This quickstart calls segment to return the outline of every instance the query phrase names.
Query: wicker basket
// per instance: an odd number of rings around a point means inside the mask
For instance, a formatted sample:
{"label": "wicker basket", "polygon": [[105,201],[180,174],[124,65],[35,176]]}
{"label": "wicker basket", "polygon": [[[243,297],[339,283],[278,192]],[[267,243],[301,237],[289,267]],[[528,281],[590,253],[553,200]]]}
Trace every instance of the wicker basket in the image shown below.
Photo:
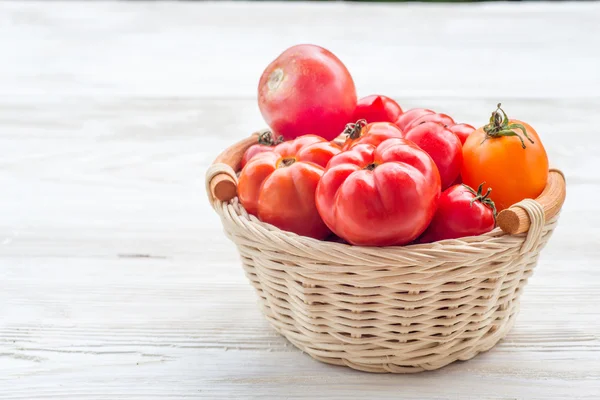
{"label": "wicker basket", "polygon": [[252,137],[233,146],[220,155],[207,173],[207,189],[211,203],[221,218],[226,234],[237,245],[246,274],[259,296],[262,311],[272,326],[298,348],[320,361],[370,372],[408,373],[436,369],[458,360],[467,360],[491,348],[506,335],[514,324],[522,291],[536,264],[539,255],[554,230],[565,195],[564,177],[559,172],[551,172],[547,188],[537,200],[525,200],[499,216],[499,225],[514,234],[506,234],[500,227],[485,235],[403,247],[363,247],[320,241],[283,231],[248,214],[235,197],[236,170],[244,150],[257,139]]}

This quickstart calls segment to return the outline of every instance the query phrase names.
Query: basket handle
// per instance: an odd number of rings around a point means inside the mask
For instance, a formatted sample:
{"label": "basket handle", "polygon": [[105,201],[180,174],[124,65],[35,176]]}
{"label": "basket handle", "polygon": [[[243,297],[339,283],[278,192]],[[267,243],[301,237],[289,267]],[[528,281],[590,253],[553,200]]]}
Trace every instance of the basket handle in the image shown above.
{"label": "basket handle", "polygon": [[[549,174],[547,184],[541,195],[534,200],[543,207],[546,222],[558,214],[565,200],[566,194],[566,182],[563,174],[558,170],[552,169]],[[520,234],[528,231],[531,225],[531,221],[529,215],[524,208],[514,205],[507,209],[501,211],[497,217],[497,224],[505,233],[512,234]]]}
{"label": "basket handle", "polygon": [[[244,153],[251,146],[258,143],[258,137],[260,132],[254,132],[251,136],[240,141],[229,147],[216,157],[212,165],[224,164],[230,167],[235,172],[239,171]],[[208,185],[212,198],[226,203],[237,195],[237,183],[233,177],[225,172],[220,172],[209,177]]]}

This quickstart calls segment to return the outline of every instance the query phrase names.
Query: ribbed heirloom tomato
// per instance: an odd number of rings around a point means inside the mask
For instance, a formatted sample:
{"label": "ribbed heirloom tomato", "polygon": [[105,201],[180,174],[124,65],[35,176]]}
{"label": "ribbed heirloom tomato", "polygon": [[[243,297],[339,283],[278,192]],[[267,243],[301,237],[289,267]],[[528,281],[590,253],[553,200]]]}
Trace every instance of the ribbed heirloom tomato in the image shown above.
{"label": "ribbed heirloom tomato", "polygon": [[384,141],[377,146],[366,144],[358,144],[351,149],[334,156],[329,163],[316,190],[316,204],[319,212],[327,226],[336,234],[353,245],[377,246],[400,245],[409,243],[419,236],[427,227],[434,215],[441,188],[439,173],[432,159],[422,150],[410,141],[400,138],[393,138]]}
{"label": "ribbed heirloom tomato", "polygon": [[351,121],[357,105],[357,97],[353,80],[343,63],[331,52],[321,47],[307,44],[294,46],[286,50],[266,68],[261,77],[258,88],[258,104],[263,117],[276,135],[280,135],[289,140],[305,134],[315,134],[332,141],[343,130],[345,125]]}
{"label": "ribbed heirloom tomato", "polygon": [[377,146],[382,142],[390,138],[399,138],[403,137],[403,133],[395,124],[387,122],[381,122],[369,123],[365,120],[359,120],[355,123],[352,123],[347,125],[343,133],[347,135],[346,140],[343,145],[343,151],[347,150],[358,144],[369,144]]}
{"label": "ribbed heirloom tomato", "polygon": [[281,229],[323,240],[330,232],[320,217],[315,204],[315,190],[324,170],[331,157],[340,152],[340,147],[316,135],[306,135],[278,145],[271,151],[260,153],[250,160],[241,172],[238,185],[238,196],[241,203],[249,213],[255,215],[262,221],[276,226]]}
{"label": "ribbed heirloom tomato", "polygon": [[474,188],[482,182],[486,183],[484,187],[493,187],[492,197],[499,212],[526,198],[534,199],[541,194],[546,185],[548,177],[548,158],[546,152],[536,131],[528,124],[522,121],[509,119],[498,103],[498,109],[492,113],[489,123],[470,134],[463,147],[463,163],[461,175],[464,183]]}
{"label": "ribbed heirloom tomato", "polygon": [[388,122],[395,123],[403,111],[399,104],[389,97],[381,95],[372,95],[359,99],[357,105],[352,121],[357,121],[363,119],[371,123],[376,122]]}

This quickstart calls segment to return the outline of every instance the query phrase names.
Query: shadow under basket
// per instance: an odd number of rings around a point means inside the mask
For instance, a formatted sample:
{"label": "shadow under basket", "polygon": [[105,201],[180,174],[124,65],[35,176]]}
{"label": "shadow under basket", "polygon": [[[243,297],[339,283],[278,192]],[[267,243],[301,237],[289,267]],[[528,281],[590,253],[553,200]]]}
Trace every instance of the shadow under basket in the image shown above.
{"label": "shadow under basket", "polygon": [[519,297],[557,223],[559,212],[565,197],[564,177],[558,172],[551,172],[547,189],[537,200],[527,199],[511,208],[510,222],[514,233],[526,229],[526,233],[508,234],[498,228],[484,235],[402,247],[363,247],[316,240],[278,229],[248,214],[231,191],[223,195],[216,189],[215,180],[237,183],[236,173],[243,150],[253,143],[247,139],[226,150],[209,169],[206,181],[210,202],[220,217],[227,235],[238,248],[246,275],[258,294],[262,311],[271,325],[294,345],[319,361],[370,372],[407,373],[438,369],[457,360],[467,360],[490,349],[511,330],[519,309]]}

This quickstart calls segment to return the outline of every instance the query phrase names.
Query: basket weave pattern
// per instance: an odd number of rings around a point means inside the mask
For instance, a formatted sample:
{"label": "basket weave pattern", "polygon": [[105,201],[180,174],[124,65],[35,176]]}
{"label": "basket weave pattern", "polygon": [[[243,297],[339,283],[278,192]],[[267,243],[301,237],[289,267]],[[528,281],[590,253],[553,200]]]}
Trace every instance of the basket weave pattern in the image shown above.
{"label": "basket weave pattern", "polygon": [[[512,328],[519,306],[519,296],[557,222],[557,217],[544,224],[543,209],[534,200],[526,200],[521,205],[530,215],[532,226],[527,234],[507,235],[496,229],[488,234],[428,244],[385,248],[351,246],[332,242],[324,242],[286,232],[260,221],[246,212],[236,199],[226,203],[210,200],[221,218],[226,234],[237,246],[247,276],[259,295],[262,311],[272,326],[297,347],[320,361],[370,372],[406,373],[437,369],[457,360],[466,360],[493,347]],[[227,165],[215,164],[208,172],[207,183],[215,173],[226,171],[235,177],[235,173]]]}

